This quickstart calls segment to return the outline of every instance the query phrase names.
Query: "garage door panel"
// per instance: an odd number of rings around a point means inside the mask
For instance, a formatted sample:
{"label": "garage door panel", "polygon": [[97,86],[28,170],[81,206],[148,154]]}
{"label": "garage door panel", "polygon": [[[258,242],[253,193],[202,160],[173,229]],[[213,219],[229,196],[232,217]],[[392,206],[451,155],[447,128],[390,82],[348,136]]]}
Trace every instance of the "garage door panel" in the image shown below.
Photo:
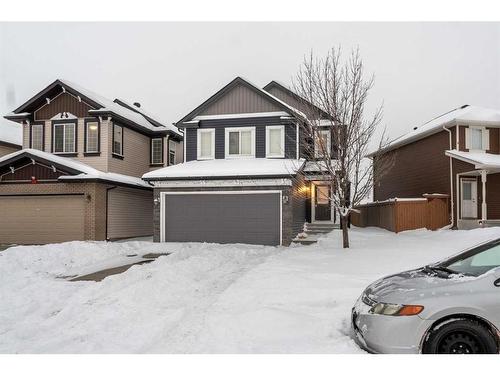
{"label": "garage door panel", "polygon": [[200,242],[233,243],[246,243],[272,245],[278,245],[280,241],[280,193],[255,193],[237,194],[167,194],[163,197],[165,213],[164,217],[165,235],[165,240],[183,242],[187,241]]}
{"label": "garage door panel", "polygon": [[84,239],[84,200],[82,195],[52,195],[48,196],[0,196],[0,243],[33,244],[41,244]]}

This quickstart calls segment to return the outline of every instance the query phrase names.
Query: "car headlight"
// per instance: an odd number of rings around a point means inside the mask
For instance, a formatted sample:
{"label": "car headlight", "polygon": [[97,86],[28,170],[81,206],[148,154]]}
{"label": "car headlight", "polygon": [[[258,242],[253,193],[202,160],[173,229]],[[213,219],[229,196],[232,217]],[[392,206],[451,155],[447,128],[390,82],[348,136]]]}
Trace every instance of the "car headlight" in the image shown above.
{"label": "car headlight", "polygon": [[373,314],[387,315],[392,316],[409,316],[416,315],[420,313],[424,310],[424,307],[420,305],[407,305],[384,303],[377,303],[368,311]]}

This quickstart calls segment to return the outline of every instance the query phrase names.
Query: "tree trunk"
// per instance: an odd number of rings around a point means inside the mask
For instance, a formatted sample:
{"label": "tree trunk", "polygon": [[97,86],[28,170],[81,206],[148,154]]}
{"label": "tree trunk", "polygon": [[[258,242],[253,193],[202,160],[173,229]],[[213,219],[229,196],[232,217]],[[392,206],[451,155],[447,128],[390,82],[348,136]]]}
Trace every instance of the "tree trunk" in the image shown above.
{"label": "tree trunk", "polygon": [[341,224],[343,243],[343,248],[349,248],[349,244],[348,225],[348,216],[341,215]]}

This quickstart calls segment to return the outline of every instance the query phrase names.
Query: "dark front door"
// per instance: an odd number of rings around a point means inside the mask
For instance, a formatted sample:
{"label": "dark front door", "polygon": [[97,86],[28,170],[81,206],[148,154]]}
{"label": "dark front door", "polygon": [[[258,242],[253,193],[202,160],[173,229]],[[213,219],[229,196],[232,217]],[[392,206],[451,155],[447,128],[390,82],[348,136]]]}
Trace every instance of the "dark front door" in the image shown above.
{"label": "dark front door", "polygon": [[330,190],[330,185],[315,185],[315,220],[320,221],[331,221],[331,211]]}

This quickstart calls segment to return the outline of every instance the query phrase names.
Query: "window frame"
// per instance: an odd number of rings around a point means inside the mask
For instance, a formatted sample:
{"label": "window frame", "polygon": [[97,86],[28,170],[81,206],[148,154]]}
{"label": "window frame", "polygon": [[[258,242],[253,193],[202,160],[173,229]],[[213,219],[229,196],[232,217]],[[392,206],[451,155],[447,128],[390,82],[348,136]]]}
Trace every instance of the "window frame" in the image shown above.
{"label": "window frame", "polygon": [[[215,159],[215,128],[205,128],[201,129],[197,129],[197,160],[211,160]],[[211,133],[211,155],[206,157],[201,157],[201,134],[203,133]]]}
{"label": "window frame", "polygon": [[[175,165],[176,157],[176,142],[169,140],[168,149],[169,152],[168,157],[168,165]],[[174,160],[173,158],[173,163],[170,159],[173,153]]]}
{"label": "window frame", "polygon": [[[112,130],[112,156],[116,158],[123,159],[124,157],[124,126],[121,125],[116,123],[113,123]],[[115,147],[114,149],[115,141],[115,127],[119,127],[122,129],[121,134],[121,154],[115,152]]]}
{"label": "window frame", "polygon": [[45,151],[45,123],[43,122],[34,122],[29,125],[29,148],[33,148],[33,127],[37,126],[41,126],[42,127],[41,138],[42,136],[41,142],[42,146],[41,150],[39,149],[36,150]]}
{"label": "window frame", "polygon": [[[228,159],[251,158],[255,158],[255,127],[225,127],[225,158]],[[241,132],[247,132],[250,131],[251,137],[251,153],[247,155],[248,154],[242,155],[241,152]],[[229,135],[234,132],[239,132],[239,154],[229,154]]]}
{"label": "window frame", "polygon": [[[283,125],[275,125],[271,126],[267,126],[266,129],[266,158],[284,158],[285,156],[285,126]],[[281,132],[281,138],[280,142],[281,154],[278,155],[274,154],[270,154],[270,132],[271,130],[275,130],[280,128]]]}
{"label": "window frame", "polygon": [[[153,166],[160,166],[164,165],[164,137],[155,137],[150,139],[150,164]],[[153,153],[154,149],[153,145],[154,141],[158,141],[159,139],[161,143],[161,161],[159,162],[154,162],[154,160]]]}
{"label": "window frame", "polygon": [[[466,148],[471,152],[481,152],[483,153],[490,149],[489,130],[484,126],[471,125],[466,128],[465,140]],[[479,130],[481,133],[481,148],[472,148],[472,132],[475,130]]]}
{"label": "window frame", "polygon": [[331,140],[332,138],[331,129],[323,129],[319,128],[314,132],[319,134],[326,133],[327,135],[327,149],[328,153],[327,155],[321,154],[320,153],[321,150],[318,149],[317,144],[317,139],[320,139],[319,138],[315,133],[314,144],[314,154],[315,158],[326,158],[324,157],[330,158],[332,154],[332,147]]}
{"label": "window frame", "polygon": [[[65,156],[63,155],[70,156],[74,156],[78,154],[78,120],[69,120],[52,120],[52,132],[51,136],[52,148],[52,153],[55,154]],[[73,140],[74,150],[72,151],[66,151],[66,125],[74,125],[74,131]],[[55,128],[63,125],[63,151],[55,151]]]}
{"label": "window frame", "polygon": [[[86,156],[90,156],[99,155],[101,150],[101,145],[100,147],[101,139],[101,125],[98,119],[97,119],[91,118],[93,119],[85,119],[84,122],[84,155]],[[88,148],[88,136],[89,124],[93,124],[91,123],[96,123],[97,125],[97,150],[95,151],[89,151]]]}

